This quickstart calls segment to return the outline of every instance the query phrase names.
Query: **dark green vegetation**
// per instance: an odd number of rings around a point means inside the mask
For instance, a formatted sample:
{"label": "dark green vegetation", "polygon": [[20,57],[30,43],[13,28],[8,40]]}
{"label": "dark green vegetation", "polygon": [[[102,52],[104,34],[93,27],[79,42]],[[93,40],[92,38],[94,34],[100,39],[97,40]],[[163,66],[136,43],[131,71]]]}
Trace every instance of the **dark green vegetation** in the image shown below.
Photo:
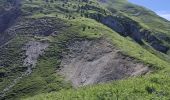
{"label": "dark green vegetation", "polygon": [[[170,53],[169,49],[170,47],[170,22],[158,16],[153,12],[146,9],[129,3],[125,0],[0,0],[0,24],[0,92],[2,95],[0,98],[6,100],[17,100],[23,98],[28,98],[28,100],[61,100],[68,100],[72,99],[85,100],[101,100],[124,99],[128,100],[157,99],[165,100],[170,98],[170,81],[169,77],[170,67]],[[105,38],[116,46],[122,53],[135,59],[149,66],[153,72],[148,75],[116,81],[115,82],[93,86],[89,86],[78,89],[72,89],[71,84],[64,81],[63,77],[58,74],[57,72],[60,67],[63,52],[67,52],[66,46],[70,41],[87,39],[90,40],[100,39],[101,38]],[[19,77],[27,70],[27,66],[23,66],[24,59],[26,58],[25,52],[27,52],[21,48],[29,41],[36,41],[48,43],[49,45],[44,54],[40,56],[31,74],[23,76],[15,85],[7,91],[2,91],[7,87],[18,77]],[[36,96],[32,98],[27,97]]]}

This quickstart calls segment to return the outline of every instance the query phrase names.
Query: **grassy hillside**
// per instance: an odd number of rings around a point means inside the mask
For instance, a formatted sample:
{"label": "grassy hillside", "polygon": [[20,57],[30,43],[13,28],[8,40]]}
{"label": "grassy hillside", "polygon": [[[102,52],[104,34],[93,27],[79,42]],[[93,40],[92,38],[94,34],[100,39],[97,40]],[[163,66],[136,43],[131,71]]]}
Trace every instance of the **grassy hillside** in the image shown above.
{"label": "grassy hillside", "polygon": [[[169,69],[169,63],[164,61],[159,58],[158,58],[146,50],[142,48],[137,44],[127,38],[124,38],[119,35],[115,32],[108,28],[100,24],[93,20],[85,19],[84,18],[80,20],[74,20],[72,21],[76,23],[75,25],[80,28],[81,27],[76,25],[87,25],[97,30],[93,35],[93,31],[92,31],[88,29],[84,32],[79,31],[80,35],[82,35],[89,39],[92,39],[99,38],[104,35],[107,38],[111,41],[126,54],[128,54],[128,56],[131,56],[137,58],[141,61],[150,65],[154,64],[155,65],[151,66],[156,71],[151,74],[148,75],[135,78],[131,78],[119,81],[103,84],[88,86],[77,89],[62,90],[58,92],[55,92],[47,94],[42,94],[31,98],[25,99],[23,100],[75,100],[73,99],[82,100],[106,100],[119,99],[123,100],[125,99],[130,100],[157,99],[165,99],[169,98],[169,88],[167,88],[169,85],[168,73]],[[86,23],[86,24],[82,23],[81,24],[82,20],[87,22]],[[73,28],[73,30],[77,30],[75,29]]]}
{"label": "grassy hillside", "polygon": [[[5,44],[0,47],[0,99],[9,100],[15,100],[29,98],[25,100],[75,100],[73,99],[82,100],[103,100],[122,99],[133,100],[140,99],[138,100],[147,99],[166,99],[170,97],[169,80],[170,62],[169,61],[170,58],[169,53],[170,22],[157,16],[155,13],[144,8],[129,3],[125,0],[112,0],[108,1],[104,0],[47,0],[22,0],[20,10],[21,8],[22,14],[2,33],[10,35],[15,33],[18,34]],[[148,66],[152,72],[146,76],[134,77],[103,84],[88,86],[76,89],[73,88],[70,83],[64,81],[64,77],[58,73],[63,55],[63,52],[67,52],[67,46],[69,42],[77,39],[82,40],[95,40],[103,38],[110,42],[125,55],[134,59]],[[40,55],[36,63],[36,66],[32,68],[31,74],[25,75],[20,79],[16,83],[13,81],[19,77],[27,70],[29,66],[23,66],[24,60],[26,57],[26,51],[22,49],[28,41],[37,41],[43,43],[48,43],[49,47],[45,50],[43,55]],[[110,18],[111,18],[110,20],[116,22],[125,31],[120,31],[115,25],[109,26],[111,24],[103,22]],[[7,90],[3,91],[12,83],[16,84]],[[140,33],[139,38],[136,34]],[[129,25],[131,29],[127,30]],[[147,35],[145,36],[141,35],[142,33]],[[128,34],[134,32],[132,35]],[[4,0],[0,0],[1,3]],[[129,33],[126,35],[123,33]]]}
{"label": "grassy hillside", "polygon": [[26,99],[23,100],[76,100],[74,99],[81,100],[114,100],[112,99],[121,100],[144,100],[142,99],[148,100],[152,99],[157,100],[168,100],[169,96],[169,86],[168,84],[169,80],[168,76],[162,75],[150,75],[152,76],[148,76],[139,78],[133,78],[126,80],[122,80],[117,82],[113,82],[108,84],[101,84],[93,86],[89,86],[77,89],[65,90],[63,90],[59,92],[57,92],[46,94],[37,95],[37,96]]}

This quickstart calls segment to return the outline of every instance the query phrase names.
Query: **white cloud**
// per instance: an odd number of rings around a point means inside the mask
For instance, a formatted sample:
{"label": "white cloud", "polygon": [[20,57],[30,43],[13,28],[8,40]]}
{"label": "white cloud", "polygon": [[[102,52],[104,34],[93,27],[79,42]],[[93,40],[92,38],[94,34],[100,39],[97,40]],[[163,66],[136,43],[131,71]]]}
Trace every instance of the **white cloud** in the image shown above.
{"label": "white cloud", "polygon": [[168,20],[170,20],[170,14],[161,14],[160,16]]}
{"label": "white cloud", "polygon": [[170,12],[164,11],[158,11],[157,14],[162,17],[170,21]]}

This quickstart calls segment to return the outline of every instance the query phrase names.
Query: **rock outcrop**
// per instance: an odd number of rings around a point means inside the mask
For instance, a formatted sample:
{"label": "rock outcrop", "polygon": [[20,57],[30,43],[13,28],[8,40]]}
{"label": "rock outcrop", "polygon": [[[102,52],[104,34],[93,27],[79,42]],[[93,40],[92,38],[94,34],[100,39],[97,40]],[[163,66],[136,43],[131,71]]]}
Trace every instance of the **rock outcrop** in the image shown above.
{"label": "rock outcrop", "polygon": [[154,49],[163,53],[167,53],[170,48],[169,47],[164,45],[160,39],[154,35],[151,34],[154,34],[150,31],[146,30],[140,30],[142,29],[138,23],[126,17],[112,16],[105,16],[98,14],[91,14],[90,16],[91,18],[96,20],[100,22],[109,27],[120,34],[121,35],[126,37],[127,36],[128,36],[135,40],[137,43],[142,44],[143,44],[143,40],[147,42],[151,45]]}

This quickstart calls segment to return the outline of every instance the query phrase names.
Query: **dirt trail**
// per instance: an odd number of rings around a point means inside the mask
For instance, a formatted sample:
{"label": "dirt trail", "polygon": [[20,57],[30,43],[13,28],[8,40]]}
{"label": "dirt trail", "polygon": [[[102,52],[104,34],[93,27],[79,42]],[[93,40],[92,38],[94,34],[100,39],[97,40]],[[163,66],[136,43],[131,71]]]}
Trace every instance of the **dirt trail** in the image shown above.
{"label": "dirt trail", "polygon": [[92,41],[85,40],[81,41],[75,41],[69,44],[68,46],[69,52],[65,53],[61,63],[62,69],[61,67],[60,73],[65,76],[67,81],[71,81],[74,87],[84,86],[85,85],[94,84],[116,80],[129,77],[134,76],[142,75],[147,73],[150,72],[149,68],[141,63],[135,61],[135,59],[122,55],[118,49],[117,49],[113,46],[108,41],[102,40]]}

